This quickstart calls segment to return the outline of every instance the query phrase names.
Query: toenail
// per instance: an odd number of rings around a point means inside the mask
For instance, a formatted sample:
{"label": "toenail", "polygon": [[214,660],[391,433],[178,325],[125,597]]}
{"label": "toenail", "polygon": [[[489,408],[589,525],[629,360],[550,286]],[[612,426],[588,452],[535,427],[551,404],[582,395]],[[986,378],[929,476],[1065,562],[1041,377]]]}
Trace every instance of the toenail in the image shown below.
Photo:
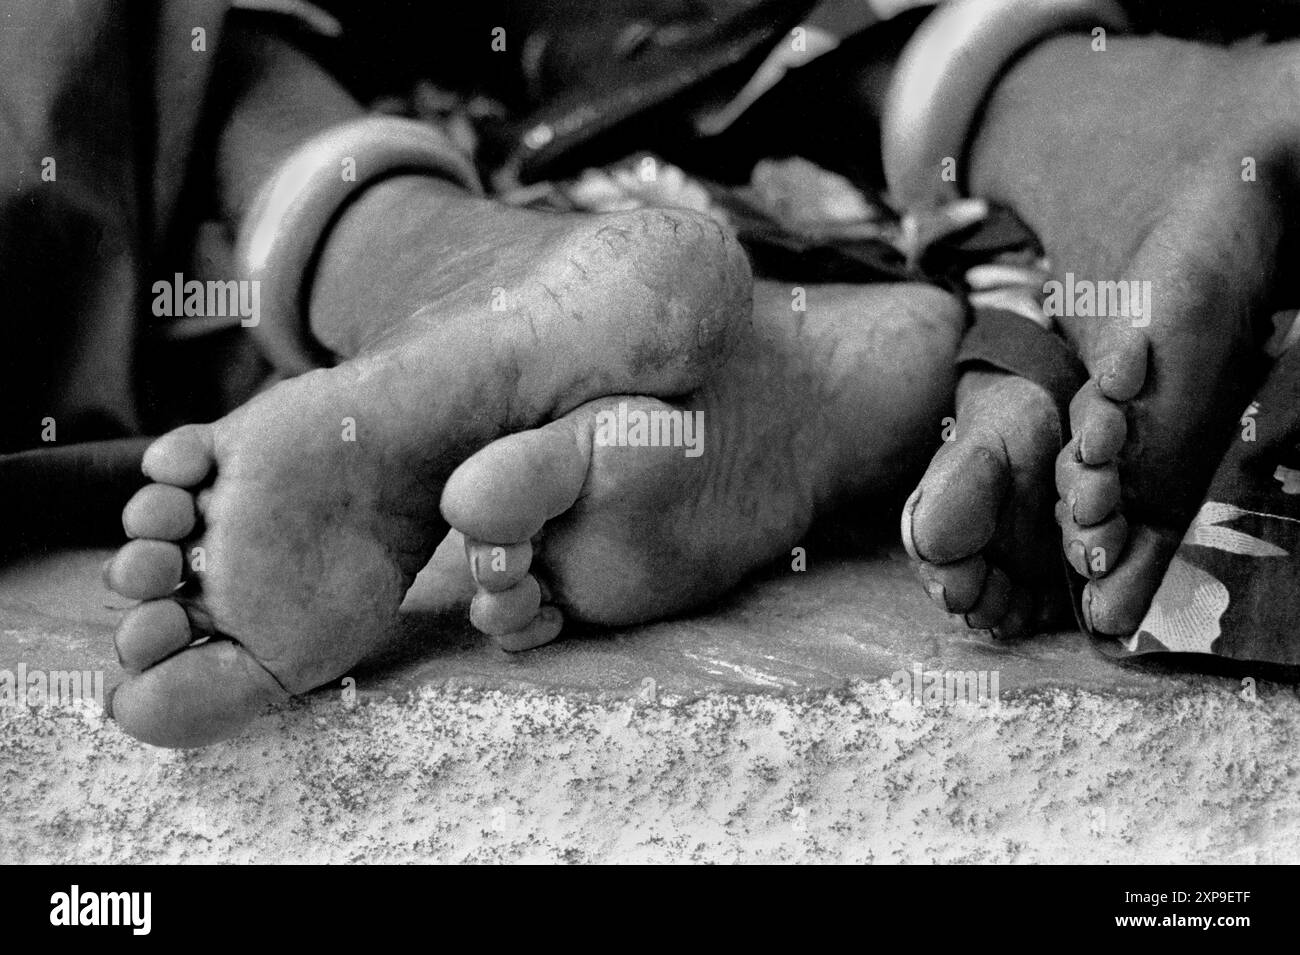
{"label": "toenail", "polygon": [[946,598],[946,589],[939,581],[930,581],[925,583],[925,589],[930,598],[936,602],[946,610],[948,609],[948,604]]}
{"label": "toenail", "polygon": [[912,525],[913,515],[921,500],[921,488],[917,487],[905,504],[901,516],[901,535],[905,550],[909,557],[915,561],[924,561],[915,545]]}
{"label": "toenail", "polygon": [[1084,624],[1086,628],[1090,633],[1095,631],[1095,627],[1091,612],[1092,598],[1091,586],[1084,587],[1080,603],[1080,609]]}

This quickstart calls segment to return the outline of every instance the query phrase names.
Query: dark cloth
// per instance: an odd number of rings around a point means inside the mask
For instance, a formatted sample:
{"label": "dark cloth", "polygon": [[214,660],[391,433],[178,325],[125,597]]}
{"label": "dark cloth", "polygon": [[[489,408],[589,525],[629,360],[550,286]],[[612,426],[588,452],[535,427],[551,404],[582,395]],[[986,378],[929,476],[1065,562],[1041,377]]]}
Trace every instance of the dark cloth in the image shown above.
{"label": "dark cloth", "polygon": [[1072,398],[1087,380],[1088,374],[1078,357],[1059,335],[1047,330],[1025,317],[1002,309],[976,309],[975,318],[963,339],[957,358],[959,372],[979,365],[1010,373],[1035,382],[1045,389],[1052,398],[1058,410],[1062,436],[1068,436],[1070,430],[1068,407]]}
{"label": "dark cloth", "polygon": [[[0,146],[0,173],[9,181],[0,204],[0,269],[9,315],[0,379],[6,414],[0,418],[0,453],[41,446],[45,418],[54,419],[61,444],[156,432],[185,418],[220,411],[201,400],[212,384],[187,388],[173,369],[194,366],[179,347],[163,354],[151,349],[144,283],[187,265],[199,214],[184,200],[211,165],[202,129],[229,0],[103,0],[83,8],[32,0],[7,3],[0,38],[0,108],[6,127]],[[872,26],[793,74],[722,138],[701,147],[684,124],[646,122],[646,113],[689,113],[691,107],[737,89],[757,60],[815,5],[814,0],[620,0],[602,5],[596,18],[585,0],[440,4],[317,0],[344,25],[343,40],[308,45],[332,71],[366,98],[399,89],[421,77],[487,91],[504,103],[507,116],[483,123],[497,158],[510,154],[517,136],[555,103],[597,116],[563,148],[555,147],[533,172],[595,163],[597,152],[624,146],[619,130],[666,137],[661,153],[706,174],[740,175],[762,155],[800,154],[873,187],[880,187],[874,105],[893,61],[923,13]],[[1217,36],[1293,31],[1300,3],[1286,0],[1228,5],[1197,0],[1193,7],[1156,0],[1127,0],[1140,27]],[[492,49],[492,29],[506,29],[506,50]],[[40,179],[46,158],[55,161],[55,182]],[[196,30],[204,31],[204,50],[193,48]],[[652,137],[635,148],[657,149]]]}
{"label": "dark cloth", "polygon": [[[103,0],[89,5],[23,0],[6,4],[0,24],[0,174],[5,184],[0,201],[0,285],[6,297],[6,340],[0,352],[0,492],[0,549],[7,553],[37,542],[68,541],[68,533],[108,533],[118,524],[117,511],[138,482],[142,442],[125,438],[149,430],[149,375],[142,347],[147,311],[141,297],[144,277],[169,263],[179,231],[178,215],[226,8],[226,0]],[[200,31],[206,52],[196,51],[196,31]]]}
{"label": "dark cloth", "polygon": [[[6,180],[0,205],[0,286],[5,290],[7,335],[0,359],[0,382],[6,414],[0,417],[0,452],[42,445],[52,418],[57,441],[64,444],[140,433],[147,417],[138,400],[143,386],[138,347],[142,333],[141,280],[167,259],[199,117],[220,35],[226,0],[110,0],[74,5],[22,0],[6,4],[0,34],[0,111],[5,129],[0,141],[0,175]],[[205,30],[206,54],[192,51],[193,30]]]}

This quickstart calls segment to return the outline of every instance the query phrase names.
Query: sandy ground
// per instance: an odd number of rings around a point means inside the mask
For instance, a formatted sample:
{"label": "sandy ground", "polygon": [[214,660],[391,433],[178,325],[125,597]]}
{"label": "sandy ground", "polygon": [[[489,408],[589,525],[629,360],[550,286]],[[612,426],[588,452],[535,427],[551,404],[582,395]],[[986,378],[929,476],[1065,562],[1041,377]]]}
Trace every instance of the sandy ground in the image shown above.
{"label": "sandy ground", "polygon": [[[533,654],[508,658],[463,627],[464,587],[436,566],[408,608],[408,634],[347,685],[326,690],[260,722],[245,737],[204,751],[164,752],[131,742],[88,703],[62,708],[0,707],[0,862],[413,861],[1300,862],[1300,781],[1294,756],[1300,735],[1300,700],[1294,688],[1260,683],[1252,695],[1236,680],[1120,669],[1077,635],[1058,635],[1010,648],[985,644],[930,608],[897,553],[859,561],[811,561],[807,574],[776,570],[709,614],[618,633],[580,635]],[[0,578],[0,666],[101,668],[116,680],[107,641],[116,606],[92,583],[100,554],[68,554],[8,569]],[[998,704],[916,702],[888,678],[912,667],[997,672]]]}

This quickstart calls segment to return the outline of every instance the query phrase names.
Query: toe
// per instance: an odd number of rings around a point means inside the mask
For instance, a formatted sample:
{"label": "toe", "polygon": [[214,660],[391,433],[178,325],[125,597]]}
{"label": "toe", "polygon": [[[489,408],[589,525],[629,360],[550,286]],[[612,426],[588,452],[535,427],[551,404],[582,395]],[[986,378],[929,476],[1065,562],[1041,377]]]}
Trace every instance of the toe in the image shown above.
{"label": "toe", "polygon": [[186,613],[180,605],[171,600],[152,600],[140,604],[124,616],[115,633],[114,643],[121,666],[129,672],[138,673],[185,648],[192,642],[193,636]]}
{"label": "toe", "polygon": [[1122,496],[1118,468],[1114,463],[1093,467],[1079,461],[1072,444],[1066,446],[1057,457],[1055,477],[1057,493],[1065,507],[1064,513],[1079,526],[1090,526],[1099,523],[1114,513],[1120,504]]}
{"label": "toe", "polygon": [[1179,545],[1179,536],[1175,533],[1143,525],[1136,528],[1126,553],[1112,573],[1101,579],[1089,581],[1081,600],[1081,614],[1086,625],[1092,632],[1113,636],[1128,636],[1138,628],[1160,584],[1163,574]]}
{"label": "toe", "polygon": [[522,629],[510,633],[497,636],[496,641],[501,648],[508,652],[520,652],[538,647],[553,641],[561,632],[563,625],[563,615],[559,609],[550,605],[543,605],[530,623]]}
{"label": "toe", "polygon": [[989,628],[995,638],[1003,640],[1016,640],[1031,636],[1038,630],[1036,615],[1038,607],[1034,595],[1026,588],[1013,586],[1008,597],[1006,613]]}
{"label": "toe", "polygon": [[165,747],[201,747],[233,736],[270,706],[288,700],[289,696],[276,679],[241,646],[227,641],[212,641],[186,649],[123,683],[107,702],[110,714],[127,733],[144,742]]}
{"label": "toe", "polygon": [[105,583],[116,593],[132,599],[147,600],[166,596],[180,584],[182,573],[182,559],[180,547],[172,543],[154,540],[134,540],[123,546],[106,566]]}
{"label": "toe", "polygon": [[965,615],[966,625],[972,629],[991,629],[1001,623],[1011,606],[1012,586],[1006,574],[998,567],[990,567],[986,576],[984,588],[975,604]]}
{"label": "toe", "polygon": [[987,571],[984,558],[978,554],[970,558],[944,565],[922,562],[917,566],[925,590],[940,608],[949,613],[965,613],[974,606],[983,590]]}
{"label": "toe", "polygon": [[1108,341],[1106,350],[1094,364],[1093,370],[1098,389],[1102,395],[1114,401],[1125,402],[1134,399],[1141,390],[1146,380],[1149,343],[1144,332],[1129,328],[1116,330],[1112,338]]}
{"label": "toe", "polygon": [[203,425],[188,425],[168,433],[157,440],[146,450],[143,461],[143,472],[155,482],[182,487],[191,487],[203,481],[211,471],[215,462],[213,451],[211,427]]}
{"label": "toe", "polygon": [[167,540],[181,540],[193,530],[195,523],[195,509],[193,496],[182,488],[165,484],[150,484],[138,491],[129,501],[123,511],[123,527],[128,537]]}
{"label": "toe", "polygon": [[1063,549],[1070,564],[1079,575],[1091,578],[1101,577],[1111,572],[1119,561],[1128,538],[1128,526],[1123,514],[1116,514],[1101,523],[1085,527],[1076,524],[1066,511],[1066,504],[1060,504],[1057,509],[1057,518],[1061,528]]}
{"label": "toe", "polygon": [[570,415],[543,428],[514,434],[491,443],[461,464],[449,478],[442,495],[441,508],[445,520],[467,538],[490,543],[510,544],[530,540],[547,521],[571,507],[582,490],[590,460],[590,441],[585,439],[575,417]]}
{"label": "toe", "polygon": [[522,581],[530,568],[533,552],[531,543],[527,541],[517,544],[503,545],[465,539],[465,549],[472,577],[482,589],[492,592],[504,591],[513,587]]}
{"label": "toe", "polygon": [[479,630],[495,637],[521,630],[536,616],[541,606],[541,591],[537,579],[530,574],[512,588],[498,592],[479,591],[472,600],[470,611],[470,622]]}
{"label": "toe", "polygon": [[1071,399],[1070,418],[1074,444],[1079,460],[1086,464],[1095,465],[1110,463],[1116,459],[1127,437],[1127,422],[1123,406],[1104,397],[1093,382],[1089,382]]}
{"label": "toe", "polygon": [[990,541],[997,527],[998,514],[1012,482],[1005,450],[972,441],[950,443],[936,454],[920,484],[908,500],[903,511],[902,530],[904,545],[913,559],[935,563],[948,563],[975,555]]}

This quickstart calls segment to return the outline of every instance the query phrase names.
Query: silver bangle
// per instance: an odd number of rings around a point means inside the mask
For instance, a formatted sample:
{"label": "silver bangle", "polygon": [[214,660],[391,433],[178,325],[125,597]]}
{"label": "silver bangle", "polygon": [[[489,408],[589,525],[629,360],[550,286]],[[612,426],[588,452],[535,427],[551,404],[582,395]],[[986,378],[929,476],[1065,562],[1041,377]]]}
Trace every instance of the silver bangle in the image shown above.
{"label": "silver bangle", "polygon": [[[975,119],[1003,70],[1019,53],[1052,34],[1089,26],[1122,33],[1129,29],[1128,17],[1114,0],[950,0],[928,16],[906,46],[891,81],[882,121],[882,161],[891,199],[901,212],[935,207],[961,196],[959,181]],[[944,160],[955,162],[954,179],[943,177]]]}
{"label": "silver bangle", "polygon": [[320,366],[320,348],[313,344],[308,328],[305,304],[307,275],[337,214],[356,194],[381,179],[404,173],[426,174],[455,181],[474,193],[482,192],[475,169],[441,132],[426,123],[388,116],[368,116],[327,129],[301,145],[275,170],[258,194],[242,222],[235,247],[235,263],[243,277],[259,283],[260,315],[251,329],[263,351],[277,369],[292,376]]}

